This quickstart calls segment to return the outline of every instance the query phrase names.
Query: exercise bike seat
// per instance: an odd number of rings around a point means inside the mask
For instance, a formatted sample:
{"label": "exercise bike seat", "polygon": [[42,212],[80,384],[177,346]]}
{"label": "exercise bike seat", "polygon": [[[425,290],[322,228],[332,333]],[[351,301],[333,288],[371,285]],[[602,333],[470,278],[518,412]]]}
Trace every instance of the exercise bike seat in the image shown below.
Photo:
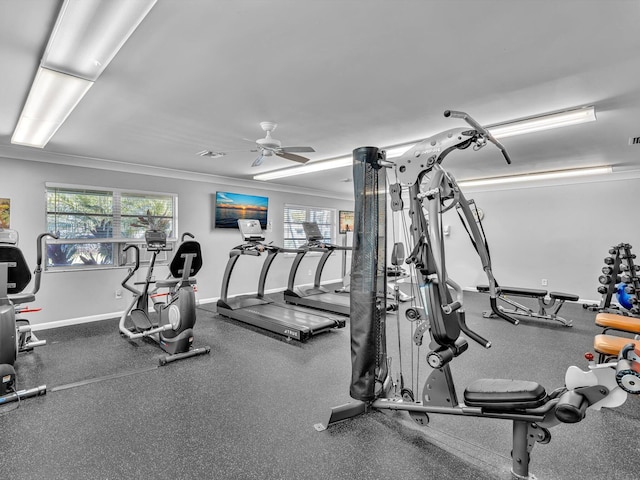
{"label": "exercise bike seat", "polygon": [[166,279],[158,280],[157,279],[155,283],[158,288],[170,288],[174,287],[180,282],[180,278],[168,278]]}
{"label": "exercise bike seat", "polygon": [[[20,295],[30,282],[32,277],[27,263],[21,250],[17,247],[13,245],[0,245],[0,263],[7,263],[9,266],[7,270],[7,277],[6,281],[8,285],[7,290],[8,296],[16,303],[13,299],[20,300]],[[30,298],[21,302],[34,301]]]}
{"label": "exercise bike seat", "polygon": [[25,303],[34,302],[36,298],[33,293],[18,293],[16,294],[8,294],[7,297],[12,303],[16,305]]}
{"label": "exercise bike seat", "polygon": [[546,403],[548,399],[545,389],[540,384],[531,381],[527,381],[504,379],[478,379],[467,386],[464,392],[464,399],[467,406],[479,407],[496,412],[506,412],[534,408],[538,407]]}

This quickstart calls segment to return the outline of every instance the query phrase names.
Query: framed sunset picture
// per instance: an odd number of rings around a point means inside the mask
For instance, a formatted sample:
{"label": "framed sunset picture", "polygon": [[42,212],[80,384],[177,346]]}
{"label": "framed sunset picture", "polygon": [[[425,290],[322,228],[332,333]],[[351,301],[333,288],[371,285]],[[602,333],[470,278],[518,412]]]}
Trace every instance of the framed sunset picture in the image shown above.
{"label": "framed sunset picture", "polygon": [[226,192],[216,192],[215,199],[215,217],[214,226],[217,228],[238,228],[238,219],[254,219],[259,221],[262,228],[266,229],[267,225],[268,207],[268,197],[241,194]]}

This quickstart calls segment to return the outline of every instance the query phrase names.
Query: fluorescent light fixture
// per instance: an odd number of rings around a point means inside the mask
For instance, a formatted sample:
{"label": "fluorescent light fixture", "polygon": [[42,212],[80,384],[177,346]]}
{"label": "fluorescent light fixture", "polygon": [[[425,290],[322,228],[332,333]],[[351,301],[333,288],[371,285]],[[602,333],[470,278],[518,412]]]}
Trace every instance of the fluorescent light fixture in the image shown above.
{"label": "fluorescent light fixture", "polygon": [[554,171],[517,175],[496,177],[459,181],[458,185],[463,188],[468,187],[495,185],[536,181],[558,179],[583,176],[612,174],[612,166],[601,166],[599,167],[580,168]]}
{"label": "fluorescent light fixture", "polygon": [[489,126],[486,127],[495,138],[503,138],[567,126],[583,123],[591,122],[596,120],[595,110],[594,106],[590,106],[535,116],[527,118]]}
{"label": "fluorescent light fixture", "polygon": [[327,170],[349,166],[351,166],[353,161],[351,157],[340,157],[335,159],[324,161],[310,163],[303,166],[284,169],[265,173],[256,175],[252,178],[255,180],[260,180],[264,181],[310,173]]}
{"label": "fluorescent light fixture", "polygon": [[[293,176],[321,171],[350,166],[353,164],[352,156],[347,156],[328,160],[315,162],[307,164],[303,166],[287,168],[256,175],[252,178],[255,180],[260,180],[264,181]],[[386,159],[399,157],[417,142],[413,142],[406,144],[400,145],[386,149]]]}
{"label": "fluorescent light fixture", "polygon": [[155,4],[157,0],[65,0],[60,12],[41,62],[41,66],[64,73],[93,81],[97,79]]}
{"label": "fluorescent light fixture", "polygon": [[45,146],[151,9],[158,0],[65,0],[62,6],[24,107],[10,143],[40,148]]}
{"label": "fluorescent light fixture", "polygon": [[44,147],[93,84],[93,82],[63,74],[54,71],[39,67],[28,97],[11,140],[11,143],[40,148]]}
{"label": "fluorescent light fixture", "polygon": [[[501,138],[540,131],[594,121],[596,120],[595,106],[589,106],[564,110],[493,125],[486,127],[494,137]],[[270,180],[337,168],[351,165],[351,157],[340,157],[340,159],[325,161],[320,161],[300,167],[289,168],[257,175],[252,178],[256,180]],[[386,148],[387,154],[386,158],[391,159],[399,157],[421,140]]]}

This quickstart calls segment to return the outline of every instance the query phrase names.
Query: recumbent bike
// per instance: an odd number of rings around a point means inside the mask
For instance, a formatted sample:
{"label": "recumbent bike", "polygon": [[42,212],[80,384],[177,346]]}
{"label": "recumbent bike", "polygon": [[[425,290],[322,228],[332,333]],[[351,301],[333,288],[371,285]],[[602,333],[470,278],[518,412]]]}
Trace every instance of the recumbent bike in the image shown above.
{"label": "recumbent bike", "polygon": [[30,352],[36,347],[45,345],[47,340],[39,340],[32,331],[28,320],[20,317],[20,314],[40,310],[27,308],[25,303],[35,301],[35,297],[40,288],[42,268],[42,250],[46,237],[59,238],[51,233],[40,234],[37,239],[37,262],[34,274],[34,286],[31,292],[25,293],[24,291],[31,281],[32,276],[27,263],[22,252],[18,247],[18,232],[10,229],[0,229],[0,405],[22,399],[46,394],[46,386],[40,386],[25,390],[17,390],[16,383],[16,374],[14,366],[19,352]]}

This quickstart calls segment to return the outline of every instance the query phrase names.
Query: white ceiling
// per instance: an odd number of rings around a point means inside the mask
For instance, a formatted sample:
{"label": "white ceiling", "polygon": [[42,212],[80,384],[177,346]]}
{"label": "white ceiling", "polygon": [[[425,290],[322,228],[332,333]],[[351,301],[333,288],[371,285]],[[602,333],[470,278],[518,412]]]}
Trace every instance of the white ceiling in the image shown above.
{"label": "white ceiling", "polygon": [[[160,0],[44,150],[10,145],[10,140],[62,1],[45,0],[1,0],[0,5],[0,156],[126,169],[129,162],[141,171],[158,172],[153,167],[245,179],[259,173],[295,164],[277,157],[267,158],[261,167],[249,168],[256,155],[244,138],[256,139],[265,136],[258,123],[268,119],[280,124],[273,135],[285,145],[311,145],[317,152],[308,155],[313,161],[342,156],[363,145],[386,146],[420,139],[463,124],[442,116],[444,109],[464,110],[484,125],[575,106],[595,105],[598,119],[595,123],[504,139],[514,164],[507,166],[497,150],[487,147],[482,153],[456,152],[448,162],[457,179],[605,164],[619,169],[640,168],[640,146],[628,146],[629,137],[640,136],[640,2],[636,0],[457,0],[316,0]],[[283,179],[273,183],[325,191],[338,196],[351,196],[350,167]],[[202,158],[195,153],[205,149],[229,152],[222,158]]]}

